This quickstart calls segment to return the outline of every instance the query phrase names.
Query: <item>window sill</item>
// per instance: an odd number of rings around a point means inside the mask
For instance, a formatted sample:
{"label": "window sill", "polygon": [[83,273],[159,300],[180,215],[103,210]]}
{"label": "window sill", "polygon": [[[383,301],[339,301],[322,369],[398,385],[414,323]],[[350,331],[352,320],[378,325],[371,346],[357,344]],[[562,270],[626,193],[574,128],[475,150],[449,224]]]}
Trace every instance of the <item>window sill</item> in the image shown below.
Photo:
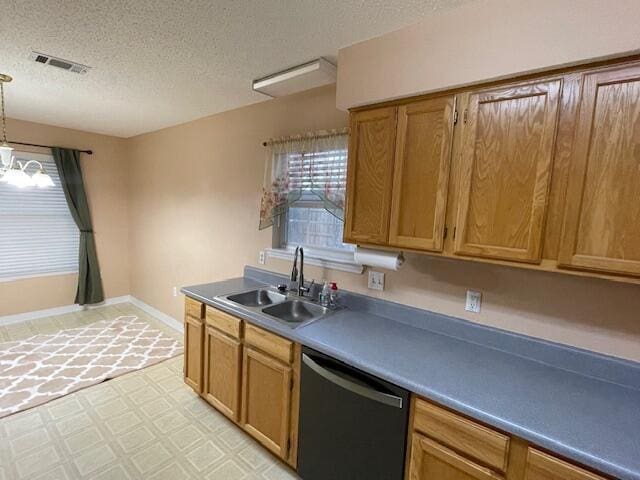
{"label": "window sill", "polygon": [[28,274],[10,277],[0,277],[0,283],[8,283],[23,280],[39,278],[44,277],[58,276],[62,276],[74,274],[78,275],[78,270],[73,270],[69,271],[51,272],[44,273]]}
{"label": "window sill", "polygon": [[[307,252],[305,248],[304,260],[305,264],[323,267],[328,269],[348,272],[353,273],[362,274],[364,270],[363,265],[358,264],[353,261],[353,254],[333,255],[323,252],[321,257],[318,253],[311,251]],[[267,248],[266,253],[269,258],[273,258],[292,261],[294,257],[294,252],[288,249],[276,248]],[[348,257],[351,257],[351,261],[349,261]]]}

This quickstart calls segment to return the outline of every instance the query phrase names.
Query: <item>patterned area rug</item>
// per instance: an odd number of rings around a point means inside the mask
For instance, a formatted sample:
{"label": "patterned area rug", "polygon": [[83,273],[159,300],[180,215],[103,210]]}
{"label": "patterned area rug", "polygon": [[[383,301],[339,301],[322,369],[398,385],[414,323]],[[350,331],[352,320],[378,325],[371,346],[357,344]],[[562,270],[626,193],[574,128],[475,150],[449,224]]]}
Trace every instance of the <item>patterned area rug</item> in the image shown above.
{"label": "patterned area rug", "polygon": [[117,376],[152,365],[182,353],[183,349],[179,341],[169,337],[135,316],[125,316],[112,320],[100,321],[83,327],[60,331],[49,335],[37,335],[24,340],[0,344],[0,418],[41,404]]}

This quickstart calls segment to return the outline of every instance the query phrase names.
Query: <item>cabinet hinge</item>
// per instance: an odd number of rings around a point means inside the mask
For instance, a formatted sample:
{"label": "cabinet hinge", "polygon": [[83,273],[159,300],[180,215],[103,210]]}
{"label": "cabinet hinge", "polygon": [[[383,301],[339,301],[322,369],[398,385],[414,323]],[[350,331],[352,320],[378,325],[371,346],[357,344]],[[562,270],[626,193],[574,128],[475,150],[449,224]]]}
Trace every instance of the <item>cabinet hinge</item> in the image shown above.
{"label": "cabinet hinge", "polygon": [[443,239],[446,239],[447,237],[448,231],[448,227],[445,226],[444,228]]}
{"label": "cabinet hinge", "polygon": [[468,111],[469,110],[465,109],[463,115],[463,122],[466,124],[468,120]]}
{"label": "cabinet hinge", "polygon": [[457,238],[456,237],[456,231],[457,227],[454,227],[453,232],[453,239]]}
{"label": "cabinet hinge", "polygon": [[290,437],[287,441],[287,452],[290,452],[291,448],[291,441]]}
{"label": "cabinet hinge", "polygon": [[458,112],[456,109],[453,114],[453,125],[457,125],[458,121]]}
{"label": "cabinet hinge", "polygon": [[290,390],[292,391],[294,388],[294,380],[292,377],[290,380]]}

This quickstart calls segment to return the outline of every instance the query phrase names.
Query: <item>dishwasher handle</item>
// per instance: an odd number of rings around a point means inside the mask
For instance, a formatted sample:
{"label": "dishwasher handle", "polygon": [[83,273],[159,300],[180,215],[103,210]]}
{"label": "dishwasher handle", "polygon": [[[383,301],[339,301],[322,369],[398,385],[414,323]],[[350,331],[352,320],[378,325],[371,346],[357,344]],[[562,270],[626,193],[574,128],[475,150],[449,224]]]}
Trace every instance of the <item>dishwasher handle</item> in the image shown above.
{"label": "dishwasher handle", "polygon": [[364,386],[335,373],[329,369],[318,364],[307,354],[303,353],[302,358],[303,363],[313,370],[317,374],[321,376],[328,381],[333,383],[353,393],[370,399],[377,402],[396,408],[402,409],[403,405],[403,399],[398,396],[385,393],[370,387]]}

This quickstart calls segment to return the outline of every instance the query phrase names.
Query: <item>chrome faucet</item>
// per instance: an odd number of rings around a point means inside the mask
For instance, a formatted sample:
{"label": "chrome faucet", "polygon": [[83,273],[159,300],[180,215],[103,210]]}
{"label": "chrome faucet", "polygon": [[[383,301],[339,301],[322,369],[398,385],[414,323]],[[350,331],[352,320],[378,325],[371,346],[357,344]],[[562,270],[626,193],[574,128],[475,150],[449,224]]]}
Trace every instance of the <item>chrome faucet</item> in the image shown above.
{"label": "chrome faucet", "polygon": [[[293,265],[291,273],[291,282],[297,282],[298,285],[297,290],[297,294],[302,297],[306,293],[310,291],[310,287],[304,287],[304,251],[302,247],[298,246],[295,251],[294,256]],[[297,264],[298,262],[298,254],[300,256],[299,274]]]}

